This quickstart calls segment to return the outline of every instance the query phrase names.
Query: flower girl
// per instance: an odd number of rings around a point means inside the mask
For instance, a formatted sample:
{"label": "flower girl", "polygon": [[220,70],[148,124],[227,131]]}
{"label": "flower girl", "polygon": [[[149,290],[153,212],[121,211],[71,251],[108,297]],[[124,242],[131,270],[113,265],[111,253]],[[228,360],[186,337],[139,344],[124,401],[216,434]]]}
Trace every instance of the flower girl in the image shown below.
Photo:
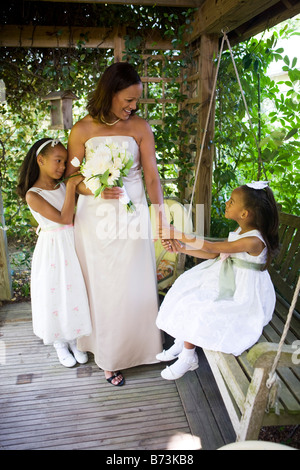
{"label": "flower girl", "polygon": [[72,367],[78,362],[82,364],[87,362],[88,358],[86,353],[78,350],[76,344],[77,338],[91,334],[91,325],[89,307],[85,285],[80,266],[76,255],[74,242],[73,221],[76,187],[83,179],[81,175],[70,178],[65,185],[58,182],[64,174],[67,152],[63,145],[57,140],[45,138],[38,141],[32,146],[25,158],[21,167],[17,191],[20,197],[26,201],[34,217],[39,225],[39,237],[33,254],[31,274],[31,294],[33,329],[34,333],[43,340],[45,344],[54,344],[60,363],[67,367]]}
{"label": "flower girl", "polygon": [[[160,234],[162,239],[176,239],[172,241],[165,240],[164,244],[166,248],[174,246],[180,251],[207,260],[188,271],[179,277],[167,294],[161,307],[157,319],[157,326],[175,338],[175,343],[171,348],[157,355],[157,359],[163,361],[178,360],[161,372],[162,377],[168,380],[177,379],[187,372],[198,368],[198,358],[194,346],[239,355],[258,340],[264,327],[271,319],[275,304],[275,292],[267,268],[279,245],[278,234],[278,212],[273,194],[266,181],[245,184],[234,190],[226,204],[225,217],[236,221],[239,226],[235,231],[230,233],[227,241],[219,242],[211,242],[180,232],[173,228],[163,230]],[[182,241],[185,245],[180,244],[178,240]]]}

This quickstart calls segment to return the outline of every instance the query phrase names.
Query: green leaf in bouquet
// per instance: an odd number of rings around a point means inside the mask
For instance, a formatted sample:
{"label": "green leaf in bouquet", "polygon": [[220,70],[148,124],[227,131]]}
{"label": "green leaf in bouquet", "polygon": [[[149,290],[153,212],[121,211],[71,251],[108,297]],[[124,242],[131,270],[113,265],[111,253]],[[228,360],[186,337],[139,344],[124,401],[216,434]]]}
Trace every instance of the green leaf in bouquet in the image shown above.
{"label": "green leaf in bouquet", "polygon": [[94,196],[95,198],[99,196],[103,190],[105,188],[101,187],[99,188],[95,191]]}
{"label": "green leaf in bouquet", "polygon": [[103,175],[100,176],[100,180],[101,184],[106,185],[108,185],[108,179],[110,172],[110,171],[108,168]]}

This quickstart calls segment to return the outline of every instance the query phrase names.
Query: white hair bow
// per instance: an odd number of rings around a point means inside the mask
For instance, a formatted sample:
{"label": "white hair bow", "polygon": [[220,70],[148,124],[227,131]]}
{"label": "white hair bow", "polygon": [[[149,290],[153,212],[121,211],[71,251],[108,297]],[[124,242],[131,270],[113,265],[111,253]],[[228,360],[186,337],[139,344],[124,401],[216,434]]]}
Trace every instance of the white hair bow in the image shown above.
{"label": "white hair bow", "polygon": [[253,181],[250,183],[246,183],[246,187],[247,186],[253,189],[260,190],[266,188],[268,185],[269,187],[269,181]]}

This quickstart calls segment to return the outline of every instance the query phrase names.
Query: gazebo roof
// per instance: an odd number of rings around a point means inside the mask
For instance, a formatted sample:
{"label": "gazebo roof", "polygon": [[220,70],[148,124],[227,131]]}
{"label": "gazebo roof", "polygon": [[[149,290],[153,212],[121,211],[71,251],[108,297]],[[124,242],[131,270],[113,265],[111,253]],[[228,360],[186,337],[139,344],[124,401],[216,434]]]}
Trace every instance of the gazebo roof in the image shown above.
{"label": "gazebo roof", "polygon": [[[99,42],[99,26],[97,26],[95,14],[88,14],[95,5],[101,6],[113,4],[125,6],[133,5],[154,6],[161,8],[166,8],[170,11],[178,9],[195,8],[193,30],[187,39],[191,42],[204,34],[221,36],[222,29],[227,28],[228,36],[232,44],[237,43],[257,34],[262,31],[300,13],[300,0],[253,0],[249,1],[241,0],[144,0],[119,1],[115,0],[47,0],[30,1],[13,0],[4,4],[2,8],[2,18],[0,30],[0,46],[48,47],[44,44],[46,38],[51,47],[56,47],[51,42],[51,35],[55,34],[55,27],[66,27],[74,29],[75,36],[80,35],[78,28],[89,28],[90,34],[90,40],[89,47],[96,47]],[[79,10],[88,12],[83,23],[77,24],[79,16],[76,14]],[[59,46],[64,47],[62,34]],[[38,15],[33,16],[32,11],[38,11]],[[33,38],[33,28],[38,28]],[[109,37],[106,45],[109,47]]]}

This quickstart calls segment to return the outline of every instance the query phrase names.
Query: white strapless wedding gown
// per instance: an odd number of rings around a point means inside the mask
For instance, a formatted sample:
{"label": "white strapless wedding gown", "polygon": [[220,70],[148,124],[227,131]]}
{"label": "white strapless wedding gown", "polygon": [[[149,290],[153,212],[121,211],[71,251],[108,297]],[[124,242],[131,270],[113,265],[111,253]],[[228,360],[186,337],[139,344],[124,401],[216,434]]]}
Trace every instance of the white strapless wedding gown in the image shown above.
{"label": "white strapless wedding gown", "polygon": [[[133,214],[127,212],[125,206],[118,200],[109,200],[99,197],[79,195],[75,223],[75,241],[77,254],[80,261],[88,292],[92,322],[92,335],[79,340],[79,349],[94,353],[95,361],[101,369],[113,371],[156,362],[156,356],[162,349],[161,333],[155,324],[158,311],[158,304],[155,257],[148,208],[142,179],[139,148],[134,138],[129,136],[114,136],[110,138],[120,144],[128,142],[128,151],[133,154],[134,163],[128,175],[123,181],[128,195],[137,208]],[[98,145],[105,143],[107,137],[100,136],[89,139],[86,143],[86,159],[90,158]]]}

